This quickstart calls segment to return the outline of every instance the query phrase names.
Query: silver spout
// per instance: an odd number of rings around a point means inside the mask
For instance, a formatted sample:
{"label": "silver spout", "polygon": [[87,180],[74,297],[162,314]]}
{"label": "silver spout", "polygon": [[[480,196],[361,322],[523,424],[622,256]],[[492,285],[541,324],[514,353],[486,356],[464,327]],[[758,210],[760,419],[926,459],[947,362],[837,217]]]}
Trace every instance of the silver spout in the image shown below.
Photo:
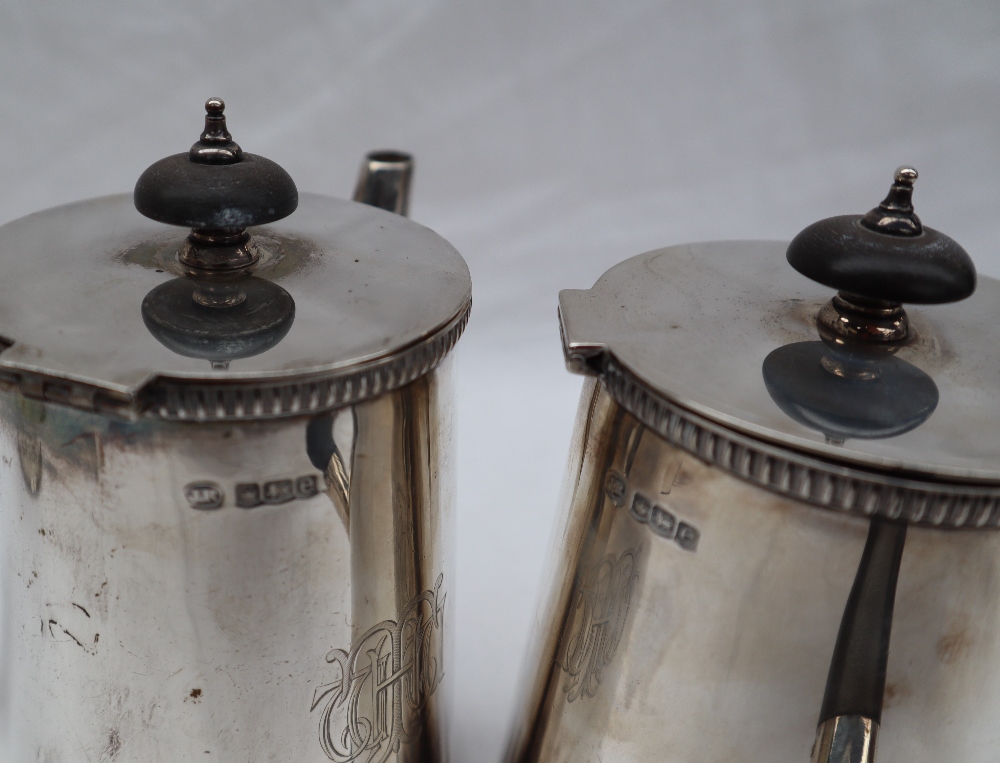
{"label": "silver spout", "polygon": [[377,207],[407,217],[414,162],[412,155],[398,151],[384,150],[368,153],[362,166],[354,193],[354,201]]}

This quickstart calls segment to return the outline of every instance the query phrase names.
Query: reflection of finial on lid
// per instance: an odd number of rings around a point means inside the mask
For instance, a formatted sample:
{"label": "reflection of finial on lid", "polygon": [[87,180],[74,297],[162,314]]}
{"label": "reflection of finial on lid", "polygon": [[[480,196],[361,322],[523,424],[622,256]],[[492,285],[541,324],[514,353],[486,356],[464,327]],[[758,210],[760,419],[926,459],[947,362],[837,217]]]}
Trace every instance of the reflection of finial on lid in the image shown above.
{"label": "reflection of finial on lid", "polygon": [[763,362],[762,371],[765,386],[772,400],[790,418],[806,427],[823,433],[828,443],[842,444],[849,439],[879,439],[895,437],[914,429],[926,421],[937,407],[939,396],[937,386],[929,375],[906,361],[887,355],[880,358],[859,357],[822,341],[789,343],[770,352]]}
{"label": "reflection of finial on lid", "polygon": [[289,332],[295,318],[295,304],[291,294],[274,282],[251,276],[240,280],[239,287],[244,299],[225,308],[206,305],[197,298],[198,291],[205,289],[206,283],[189,277],[174,278],[155,287],[143,299],[141,307],[142,319],[150,333],[165,347],[182,356],[207,360],[218,370],[225,370],[231,361],[257,356],[276,346]]}

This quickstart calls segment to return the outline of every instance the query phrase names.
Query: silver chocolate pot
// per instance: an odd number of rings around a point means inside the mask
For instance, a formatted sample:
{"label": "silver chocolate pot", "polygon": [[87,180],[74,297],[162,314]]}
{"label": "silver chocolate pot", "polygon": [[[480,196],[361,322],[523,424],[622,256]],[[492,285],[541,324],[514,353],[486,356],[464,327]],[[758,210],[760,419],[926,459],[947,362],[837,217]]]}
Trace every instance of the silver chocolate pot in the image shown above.
{"label": "silver chocolate pot", "polygon": [[788,242],[735,241],[676,246],[637,256],[607,271],[589,291],[564,291],[559,298],[563,342],[569,369],[586,374],[566,491],[566,511],[548,604],[543,611],[526,692],[507,756],[512,763],[787,761],[846,763],[942,760],[985,763],[997,760],[997,716],[1000,708],[1000,469],[1000,281],[977,278],[970,258],[953,240],[921,224],[911,204],[915,171],[901,167],[886,201],[867,214],[823,219]]}
{"label": "silver chocolate pot", "polygon": [[451,390],[446,357],[463,330],[470,311],[470,277],[463,259],[440,236],[404,218],[411,163],[405,154],[371,154],[355,195],[367,205],[299,192],[281,166],[241,150],[227,131],[221,100],[211,99],[202,138],[188,151],[152,164],[133,193],[90,200],[41,212],[0,227],[0,565],[3,604],[0,637],[0,758],[6,763],[251,761],[364,762],[442,760],[446,662],[454,488]]}

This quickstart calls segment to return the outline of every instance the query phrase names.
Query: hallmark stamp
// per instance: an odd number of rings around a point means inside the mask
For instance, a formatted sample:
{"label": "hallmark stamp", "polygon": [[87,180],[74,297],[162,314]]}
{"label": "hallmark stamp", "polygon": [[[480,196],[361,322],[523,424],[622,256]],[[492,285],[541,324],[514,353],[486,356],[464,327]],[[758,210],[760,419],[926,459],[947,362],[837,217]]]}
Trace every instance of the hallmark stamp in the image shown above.
{"label": "hallmark stamp", "polygon": [[[630,515],[639,522],[648,525],[652,531],[661,537],[676,542],[682,549],[693,552],[697,550],[701,532],[690,523],[679,519],[668,509],[652,500],[640,492],[634,491],[629,509]],[[615,471],[608,471],[605,490],[608,496],[618,507],[623,505],[628,493],[628,486],[624,478]],[[677,483],[676,474],[670,478],[672,485]]]}
{"label": "hallmark stamp", "polygon": [[293,485],[293,480],[289,479],[283,479],[264,483],[262,493],[263,501],[268,504],[274,505],[286,503],[294,499],[295,495]]}
{"label": "hallmark stamp", "polygon": [[413,598],[403,611],[398,621],[387,620],[377,624],[356,639],[349,652],[334,648],[325,657],[331,669],[331,681],[320,686],[314,691],[310,712],[320,709],[319,739],[322,750],[334,763],[383,763],[404,744],[416,739],[421,731],[426,704],[443,678],[443,636],[445,595],[441,591],[443,574],[438,576],[433,590],[427,590]]}
{"label": "hallmark stamp", "polygon": [[651,512],[653,507],[650,501],[637,492],[634,497],[630,510],[631,515],[640,522],[644,523],[648,523]]}
{"label": "hallmark stamp", "polygon": [[260,485],[256,483],[242,483],[236,485],[235,492],[236,505],[241,508],[252,508],[260,505],[264,502],[261,497]]}
{"label": "hallmark stamp", "polygon": [[627,485],[623,477],[614,471],[609,471],[607,475],[605,486],[605,491],[608,497],[615,505],[620,507],[624,504],[627,493]]}
{"label": "hallmark stamp", "polygon": [[298,499],[306,499],[319,494],[319,485],[317,475],[307,475],[299,477],[295,481],[295,497]]}
{"label": "hallmark stamp", "polygon": [[270,481],[262,483],[241,483],[236,485],[235,492],[236,505],[241,508],[247,509],[265,505],[279,505],[294,500],[302,500],[310,498],[316,495],[320,492],[318,475],[313,474],[300,476],[294,479],[283,479]]}
{"label": "hallmark stamp", "polygon": [[565,634],[557,663],[568,675],[563,687],[569,703],[583,696],[593,697],[599,688],[602,672],[614,657],[624,631],[634,587],[638,580],[637,563],[641,549],[628,549],[618,557],[610,555],[594,569],[586,579],[577,578],[570,609],[570,622]]}
{"label": "hallmark stamp", "polygon": [[654,505],[649,516],[648,523],[652,530],[666,539],[674,539],[677,526],[677,521],[673,514],[658,505]]}
{"label": "hallmark stamp", "polygon": [[699,530],[684,522],[680,522],[674,540],[683,548],[690,551],[696,551],[700,535]]}
{"label": "hallmark stamp", "polygon": [[692,552],[696,551],[700,537],[700,533],[693,525],[677,519],[672,512],[658,504],[654,504],[644,495],[636,491],[633,498],[630,510],[631,516],[641,523],[645,523],[658,535],[668,540],[673,540],[682,548]]}
{"label": "hallmark stamp", "polygon": [[191,507],[200,510],[212,510],[221,508],[224,502],[224,492],[215,482],[197,482],[188,484],[184,489],[185,497]]}

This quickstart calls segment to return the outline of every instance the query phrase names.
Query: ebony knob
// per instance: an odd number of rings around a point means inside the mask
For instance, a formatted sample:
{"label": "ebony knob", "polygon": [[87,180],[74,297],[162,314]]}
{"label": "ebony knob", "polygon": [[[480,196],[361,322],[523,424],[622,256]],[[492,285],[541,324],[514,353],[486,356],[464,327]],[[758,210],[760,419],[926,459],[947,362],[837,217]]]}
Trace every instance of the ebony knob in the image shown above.
{"label": "ebony knob", "polygon": [[211,98],[206,103],[205,128],[199,139],[188,152],[176,154],[157,161],[142,173],[134,189],[134,203],[140,213],[159,222],[198,229],[236,229],[273,222],[291,214],[297,208],[298,196],[296,186],[286,171],[276,163],[263,157],[244,152],[228,132],[224,112],[225,104],[221,99]]}
{"label": "ebony knob", "polygon": [[223,100],[213,97],[206,102],[205,127],[198,141],[185,153],[175,154],[152,164],[140,177],[133,193],[137,211],[157,221],[192,228],[177,256],[186,276],[155,288],[144,301],[141,309],[147,326],[158,340],[179,354],[209,359],[221,369],[231,360],[263,353],[286,334],[294,316],[294,302],[281,286],[250,276],[262,256],[258,244],[245,228],[280,220],[297,209],[297,188],[288,173],[273,161],[242,151],[227,129]]}
{"label": "ebony knob", "polygon": [[899,343],[906,339],[908,324],[901,303],[933,304],[957,301],[972,295],[976,284],[976,270],[968,253],[950,237],[922,224],[912,207],[912,193],[917,171],[908,167],[901,167],[895,173],[894,182],[885,200],[866,214],[831,217],[808,226],[793,239],[787,250],[787,260],[799,273],[840,292],[818,318],[824,338],[838,336],[845,341]]}

